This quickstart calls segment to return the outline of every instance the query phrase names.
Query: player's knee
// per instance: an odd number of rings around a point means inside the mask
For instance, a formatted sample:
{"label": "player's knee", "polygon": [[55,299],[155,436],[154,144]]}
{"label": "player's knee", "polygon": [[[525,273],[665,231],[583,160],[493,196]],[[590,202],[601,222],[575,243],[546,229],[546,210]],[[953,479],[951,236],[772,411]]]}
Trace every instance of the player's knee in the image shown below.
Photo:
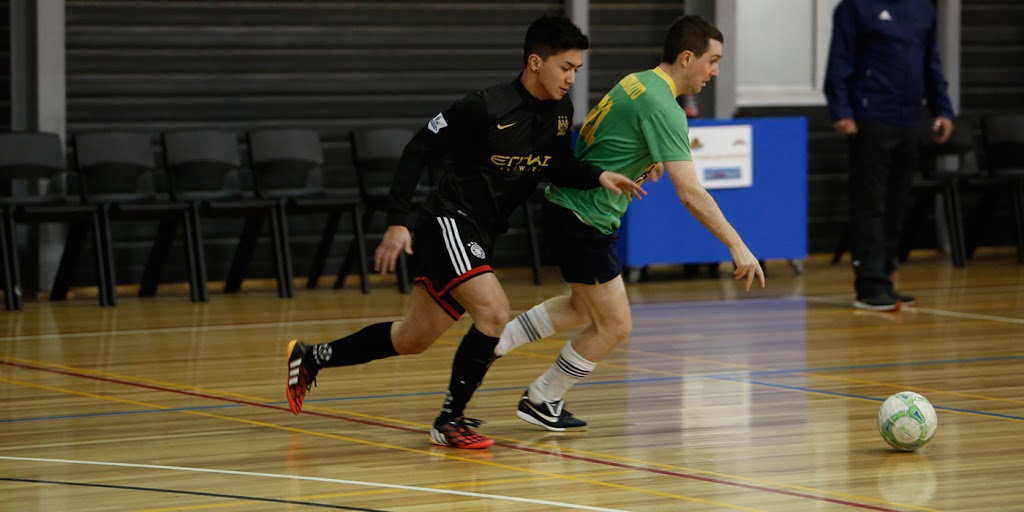
{"label": "player's knee", "polygon": [[604,322],[596,324],[600,332],[617,344],[625,341],[630,336],[632,329],[632,324],[630,319],[627,318]]}
{"label": "player's knee", "polygon": [[496,337],[500,336],[510,319],[510,312],[506,309],[496,308],[490,309],[490,308],[476,314],[473,318],[476,329],[487,335]]}

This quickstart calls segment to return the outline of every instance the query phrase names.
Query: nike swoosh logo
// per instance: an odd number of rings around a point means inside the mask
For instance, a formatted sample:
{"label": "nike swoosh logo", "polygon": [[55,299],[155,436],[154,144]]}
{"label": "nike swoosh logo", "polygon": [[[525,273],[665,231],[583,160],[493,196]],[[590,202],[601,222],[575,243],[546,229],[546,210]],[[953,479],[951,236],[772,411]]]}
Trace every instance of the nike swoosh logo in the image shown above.
{"label": "nike swoosh logo", "polygon": [[518,123],[511,123],[506,125],[498,124],[497,125],[497,129],[499,130],[503,130],[513,126]]}
{"label": "nike swoosh logo", "polygon": [[526,401],[526,405],[538,415],[549,422],[554,423],[558,421],[558,417],[553,417],[543,412],[527,400]]}

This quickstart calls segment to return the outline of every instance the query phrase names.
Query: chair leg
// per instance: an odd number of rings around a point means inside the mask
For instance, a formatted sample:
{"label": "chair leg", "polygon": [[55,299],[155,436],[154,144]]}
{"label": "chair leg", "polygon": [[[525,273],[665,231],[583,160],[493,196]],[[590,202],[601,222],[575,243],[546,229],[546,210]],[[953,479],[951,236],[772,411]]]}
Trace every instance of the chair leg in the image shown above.
{"label": "chair leg", "polygon": [[[76,267],[80,256],[84,248],[89,231],[84,224],[74,223],[69,225],[69,227],[65,241],[63,251],[49,296],[49,300],[58,301],[66,299],[73,275],[73,271]],[[99,236],[97,235],[96,239],[99,244]],[[97,273],[98,280],[102,277]]]}
{"label": "chair leg", "polygon": [[201,243],[197,241],[196,235],[189,210],[185,210],[184,214],[176,222],[181,221],[183,228],[183,245],[184,247],[187,277],[189,281],[190,299],[193,302],[205,302],[205,279],[200,283],[199,278],[200,272],[197,260],[197,247],[201,247]]}
{"label": "chair leg", "polygon": [[113,247],[109,214],[109,205],[101,205],[93,222],[94,226],[93,232],[95,233],[94,242],[97,258],[102,262],[97,267],[97,271],[100,276],[100,296],[106,295],[106,300],[102,305],[116,306],[117,300],[115,268],[113,254]]}
{"label": "chair leg", "polygon": [[[344,287],[344,282],[350,271],[353,259],[357,257],[356,251],[358,250],[356,245],[350,245],[349,249],[346,254],[339,268],[334,285],[334,289],[340,289]],[[362,227],[364,232],[369,229],[369,225],[372,219],[373,209],[363,213]]]}
{"label": "chair leg", "polygon": [[398,287],[401,294],[408,294],[410,291],[409,264],[409,259],[406,253],[402,251],[399,256],[396,272],[398,280]]}
{"label": "chair leg", "polygon": [[320,241],[311,263],[307,278],[306,289],[315,289],[322,274],[331,246],[333,245],[334,237],[341,219],[341,212],[332,212],[328,217],[321,235]]}
{"label": "chair leg", "polygon": [[370,290],[369,285],[369,273],[366,252],[366,245],[364,231],[362,227],[362,209],[357,206],[352,210],[352,223],[354,236],[352,245],[356,248],[360,269],[360,278],[361,290],[363,294],[368,294]]}
{"label": "chair leg", "polygon": [[2,265],[5,309],[9,311],[15,311],[20,309],[20,281],[16,262],[17,254],[17,246],[12,214],[8,209],[0,209],[0,246]]}
{"label": "chair leg", "polygon": [[247,217],[226,278],[224,288],[224,293],[233,293],[238,292],[247,273],[262,226],[265,215],[252,215]]}
{"label": "chair leg", "polygon": [[271,210],[271,239],[274,255],[279,297],[284,298],[291,298],[294,294],[292,281],[293,277],[290,244],[287,227],[286,206],[285,201],[280,201],[276,207]]}
{"label": "chair leg", "polygon": [[1017,254],[1017,259],[1018,263],[1024,263],[1024,179],[1019,179],[1013,185],[1013,199],[1014,221],[1016,232]]}
{"label": "chair leg", "polygon": [[839,238],[834,249],[831,261],[831,265],[835,265],[840,262],[844,253],[849,249],[851,230],[852,228],[848,222],[843,224]]}
{"label": "chair leg", "polygon": [[532,207],[532,202],[527,202],[523,207],[525,216],[526,228],[530,246],[533,269],[533,277],[535,285],[541,285],[542,283],[540,250],[536,230],[535,216]]}
{"label": "chair leg", "polygon": [[196,272],[193,278],[198,290],[198,302],[208,302],[208,284],[201,227],[199,205],[193,202],[187,212],[188,220],[193,238],[193,257],[195,264]]}
{"label": "chair leg", "polygon": [[139,289],[138,296],[143,297],[155,296],[158,287],[161,282],[172,242],[177,230],[177,226],[180,219],[176,217],[167,217],[160,220],[158,231],[146,261]]}
{"label": "chair leg", "polygon": [[945,211],[948,235],[950,243],[952,262],[955,267],[964,267],[966,264],[966,254],[962,213],[959,196],[958,183],[954,181],[950,181],[946,185],[942,195]]}

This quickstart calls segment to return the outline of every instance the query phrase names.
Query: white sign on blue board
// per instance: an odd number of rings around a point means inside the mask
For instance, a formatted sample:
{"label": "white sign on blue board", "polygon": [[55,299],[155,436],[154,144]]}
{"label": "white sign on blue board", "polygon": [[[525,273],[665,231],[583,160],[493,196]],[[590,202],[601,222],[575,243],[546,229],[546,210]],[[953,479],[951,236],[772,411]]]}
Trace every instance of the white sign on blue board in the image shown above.
{"label": "white sign on blue board", "polygon": [[752,129],[750,125],[741,125],[689,127],[691,154],[699,180],[706,189],[737,188],[751,187],[753,183],[752,168]]}

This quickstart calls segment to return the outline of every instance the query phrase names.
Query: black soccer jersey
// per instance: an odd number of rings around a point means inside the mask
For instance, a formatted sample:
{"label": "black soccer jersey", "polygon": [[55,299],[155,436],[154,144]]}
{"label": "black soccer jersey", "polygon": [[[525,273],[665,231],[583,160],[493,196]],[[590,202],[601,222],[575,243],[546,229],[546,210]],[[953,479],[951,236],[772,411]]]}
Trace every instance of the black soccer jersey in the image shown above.
{"label": "black soccer jersey", "polygon": [[392,187],[388,224],[411,226],[411,199],[423,169],[432,166],[441,171],[440,179],[422,206],[432,216],[459,215],[474,222],[483,233],[499,234],[505,232],[510,214],[532,194],[544,177],[562,186],[578,188],[599,187],[598,177],[603,170],[576,160],[571,147],[571,125],[573,106],[568,96],[556,101],[542,101],[529,94],[518,77],[514,80],[468,95],[433,118],[407,145],[400,161]]}

